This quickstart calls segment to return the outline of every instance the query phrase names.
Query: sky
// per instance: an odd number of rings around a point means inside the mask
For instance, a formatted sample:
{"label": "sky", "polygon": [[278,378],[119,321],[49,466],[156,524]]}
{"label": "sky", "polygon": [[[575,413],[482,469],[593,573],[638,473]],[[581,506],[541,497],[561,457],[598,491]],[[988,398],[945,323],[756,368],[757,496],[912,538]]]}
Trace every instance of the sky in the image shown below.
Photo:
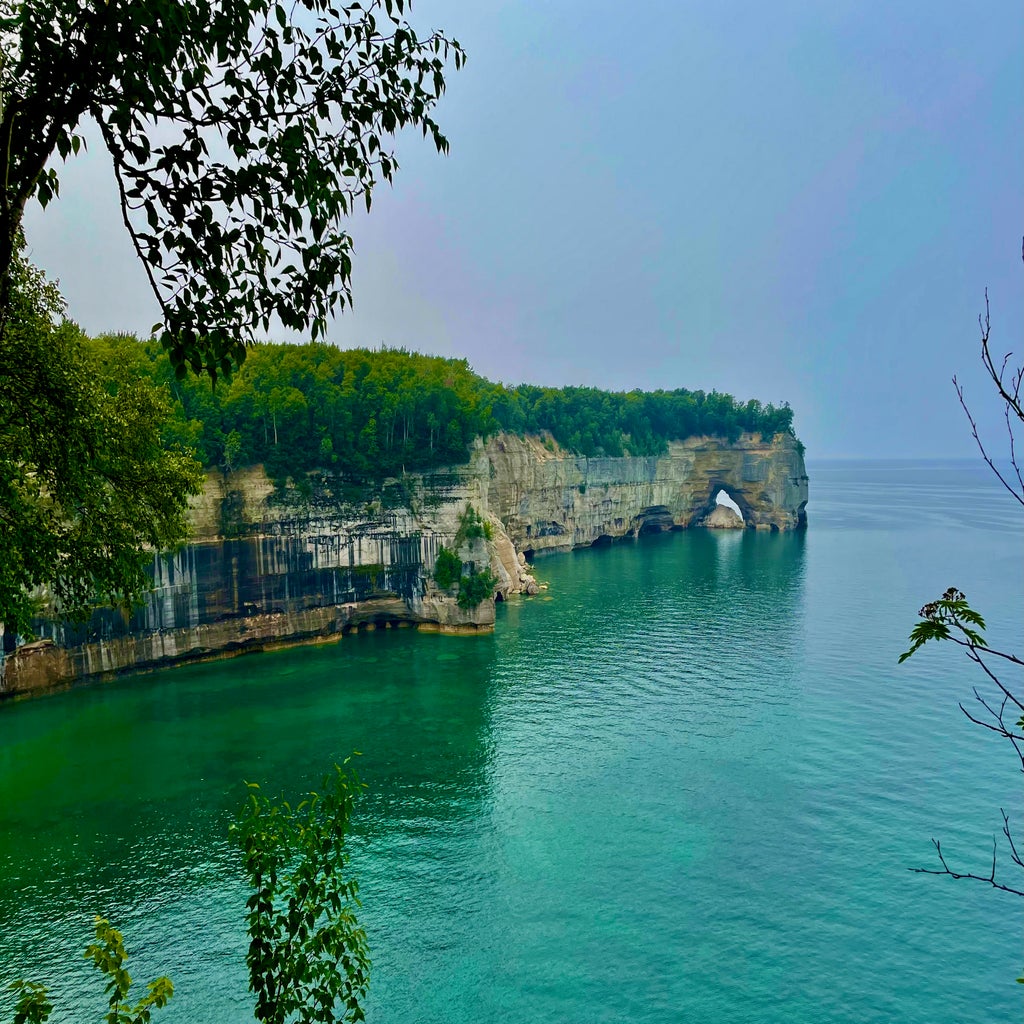
{"label": "sky", "polygon": [[[508,383],[583,384],[618,390],[687,387],[793,405],[796,430],[811,457],[970,457],[976,450],[949,378],[958,373],[984,435],[999,454],[1006,450],[999,410],[980,372],[977,318],[989,289],[994,349],[1024,353],[1024,6],[1017,0],[972,7],[958,2],[690,2],[416,0],[411,17],[419,29],[441,28],[464,44],[470,59],[462,72],[451,71],[437,117],[452,146],[445,158],[413,133],[399,137],[396,184],[376,191],[372,213],[353,220],[355,306],[336,317],[328,338],[342,347],[387,345],[467,359],[477,372]],[[95,134],[86,153],[63,167],[60,202],[26,213],[31,258],[59,280],[72,317],[90,332],[125,330],[145,334],[159,314],[120,220],[112,174]]]}

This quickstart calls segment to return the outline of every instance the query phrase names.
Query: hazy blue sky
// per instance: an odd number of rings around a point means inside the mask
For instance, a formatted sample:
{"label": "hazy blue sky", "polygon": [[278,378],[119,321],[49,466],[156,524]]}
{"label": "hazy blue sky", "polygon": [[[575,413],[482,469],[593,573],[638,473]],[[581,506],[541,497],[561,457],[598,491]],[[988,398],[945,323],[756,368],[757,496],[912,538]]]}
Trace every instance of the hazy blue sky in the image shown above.
{"label": "hazy blue sky", "polygon": [[[452,76],[439,117],[453,145],[449,159],[439,158],[413,135],[400,141],[397,185],[377,193],[372,215],[354,222],[356,308],[337,319],[330,337],[341,346],[387,344],[467,358],[480,373],[509,382],[579,383],[617,389],[685,386],[791,403],[810,456],[964,456],[974,451],[948,378],[960,372],[986,428],[999,428],[977,365],[977,316],[989,287],[996,348],[1024,350],[1024,8],[1018,0],[985,3],[741,2],[524,2],[417,0],[414,22],[444,28],[470,51],[467,69]],[[65,171],[60,204],[26,218],[33,258],[60,279],[72,315],[88,330],[147,330],[157,313],[122,228],[104,155],[97,145]]]}

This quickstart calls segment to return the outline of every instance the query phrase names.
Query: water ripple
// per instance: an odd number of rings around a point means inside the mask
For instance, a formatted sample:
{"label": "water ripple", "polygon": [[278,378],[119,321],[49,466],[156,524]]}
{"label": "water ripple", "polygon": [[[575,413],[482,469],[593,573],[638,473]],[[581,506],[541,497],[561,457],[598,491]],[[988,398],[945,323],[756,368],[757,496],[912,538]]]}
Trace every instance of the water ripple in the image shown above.
{"label": "water ripple", "polygon": [[496,636],[469,643],[389,632],[332,648],[306,649],[125,681],[0,711],[0,985],[21,973],[48,981],[76,1020],[104,1002],[80,957],[93,911],[109,913],[124,929],[137,978],[169,972],[178,991],[163,1020],[196,1024],[251,1020],[245,989],[242,883],[224,834],[246,778],[293,793],[316,783],[325,765],[357,748],[368,789],[351,841],[374,958],[370,1024],[605,1021],[797,1024],[973,1024],[1022,1015],[1017,947],[1024,917],[1017,905],[907,870],[931,862],[933,834],[967,866],[983,861],[1002,806],[1020,806],[1013,764],[955,708],[974,680],[955,652],[924,652],[902,668],[895,665],[919,604],[956,581],[1008,637],[1021,619],[1020,529],[984,476],[958,465],[836,464],[813,469],[812,527],[806,536],[690,533],[537,561],[551,598],[503,605]]}

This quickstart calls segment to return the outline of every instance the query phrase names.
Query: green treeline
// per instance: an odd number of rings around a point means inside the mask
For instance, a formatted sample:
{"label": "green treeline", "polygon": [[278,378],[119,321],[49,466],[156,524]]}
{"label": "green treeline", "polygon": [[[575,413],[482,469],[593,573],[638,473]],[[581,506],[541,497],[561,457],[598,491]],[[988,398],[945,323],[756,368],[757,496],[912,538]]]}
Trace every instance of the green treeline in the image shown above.
{"label": "green treeline", "polygon": [[141,342],[128,335],[104,335],[91,341],[97,358],[123,367],[127,364],[168,389],[176,401],[167,439],[194,448],[205,465],[230,470],[262,462],[271,478],[280,481],[319,468],[365,481],[466,461],[474,437],[500,432],[550,434],[565,449],[587,456],[656,455],[665,452],[667,441],[697,435],[713,435],[735,440],[744,430],[770,437],[779,432],[792,433],[792,410],[752,400],[743,404],[726,394],[688,390],[612,392],[580,387],[507,386],[489,381],[471,371],[467,361],[422,355],[401,349],[341,350],[325,344],[252,346],[242,367],[230,380],[177,379],[167,356],[154,341]]}
{"label": "green treeline", "polygon": [[792,433],[792,409],[786,404],[779,407],[753,400],[742,403],[725,393],[681,390],[610,392],[588,387],[550,388],[524,384],[510,389],[493,385],[492,412],[504,431],[537,434],[549,431],[558,443],[569,450],[586,456],[659,455],[665,452],[668,441],[700,435],[719,436],[734,442],[743,432],[757,432],[770,439],[777,433]]}

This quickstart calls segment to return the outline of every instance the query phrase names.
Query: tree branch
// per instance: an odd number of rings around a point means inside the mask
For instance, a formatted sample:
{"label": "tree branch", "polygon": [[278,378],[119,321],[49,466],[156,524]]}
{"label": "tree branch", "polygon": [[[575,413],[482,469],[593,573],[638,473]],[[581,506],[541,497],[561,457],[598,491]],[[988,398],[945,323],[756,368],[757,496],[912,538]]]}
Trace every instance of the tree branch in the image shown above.
{"label": "tree branch", "polygon": [[[1018,889],[1004,884],[995,880],[997,840],[993,837],[993,847],[991,873],[985,876],[969,872],[956,872],[948,866],[939,841],[933,838],[932,841],[943,869],[909,868],[910,872],[937,875],[945,875],[955,879],[968,879],[982,882],[988,884],[993,888],[1011,894],[1024,897],[1024,889]],[[1004,822],[1006,817],[1004,811]],[[1017,863],[1021,863],[1018,858]]]}
{"label": "tree branch", "polygon": [[93,115],[100,128],[103,139],[111,156],[119,195],[119,201],[123,222],[129,234],[136,252],[144,268],[151,287],[166,321],[169,312],[153,274],[151,264],[144,254],[138,236],[129,216],[129,205],[122,173],[122,154],[113,137],[109,128],[102,119]]}

